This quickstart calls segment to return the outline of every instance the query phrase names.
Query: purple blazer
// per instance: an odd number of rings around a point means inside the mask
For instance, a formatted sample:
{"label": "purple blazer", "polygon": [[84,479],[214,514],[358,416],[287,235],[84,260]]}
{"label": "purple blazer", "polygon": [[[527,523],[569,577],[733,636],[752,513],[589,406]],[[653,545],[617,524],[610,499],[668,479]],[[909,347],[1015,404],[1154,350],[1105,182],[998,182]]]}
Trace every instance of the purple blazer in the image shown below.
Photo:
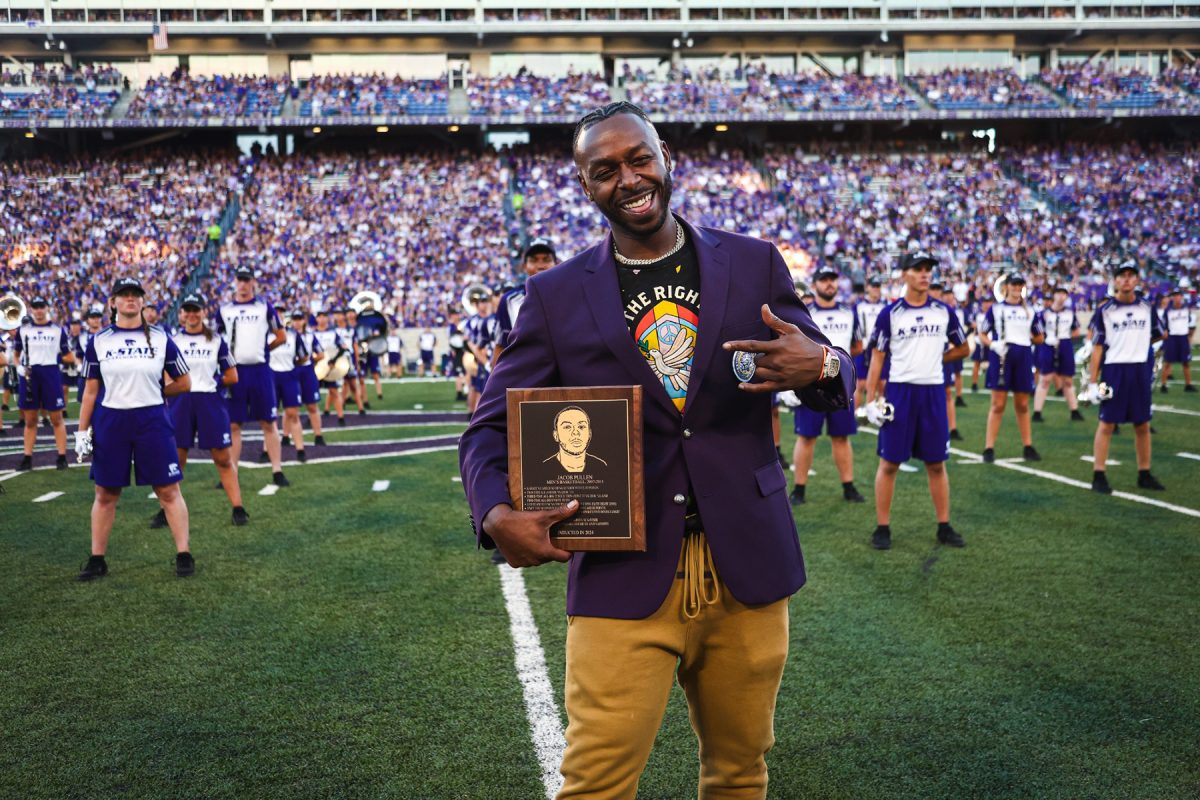
{"label": "purple blazer", "polygon": [[[768,603],[788,596],[804,585],[805,572],[784,473],[777,458],[771,428],[771,395],[741,392],[723,342],[736,339],[768,339],[774,336],[761,318],[762,303],[820,343],[829,344],[797,296],[787,267],[774,245],[755,238],[684,224],[697,249],[701,290],[697,344],[684,412],[681,416],[633,341],[624,316],[610,234],[598,245],[527,281],[527,294],[511,338],[496,366],[459,448],[460,468],[479,544],[489,549],[495,545],[478,524],[496,504],[511,504],[507,483],[506,389],[553,386],[642,385],[647,549],[645,553],[574,553],[569,565],[567,614],[632,619],[648,617],[662,604],[675,577],[684,531],[685,508],[675,498],[693,491],[720,579],[739,601],[748,604]],[[817,411],[848,408],[855,380],[852,358],[839,350],[840,377],[802,390],[801,402]]]}

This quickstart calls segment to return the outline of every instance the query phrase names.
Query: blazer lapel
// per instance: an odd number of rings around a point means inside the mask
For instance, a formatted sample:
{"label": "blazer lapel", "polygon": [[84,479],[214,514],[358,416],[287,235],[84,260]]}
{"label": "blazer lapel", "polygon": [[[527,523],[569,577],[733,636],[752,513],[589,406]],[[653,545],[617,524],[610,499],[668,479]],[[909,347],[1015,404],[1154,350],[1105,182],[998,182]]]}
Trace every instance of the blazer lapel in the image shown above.
{"label": "blazer lapel", "polygon": [[700,272],[700,299],[698,337],[684,408],[685,418],[692,405],[692,399],[699,390],[719,342],[719,335],[725,315],[731,269],[729,252],[721,248],[718,240],[687,223],[683,223],[695,244]]}
{"label": "blazer lapel", "polygon": [[585,267],[586,273],[582,288],[585,300],[605,344],[634,380],[645,388],[648,395],[673,413],[678,413],[663,385],[639,351],[634,343],[625,319],[620,290],[617,279],[615,260],[612,255],[611,232],[593,253]]}

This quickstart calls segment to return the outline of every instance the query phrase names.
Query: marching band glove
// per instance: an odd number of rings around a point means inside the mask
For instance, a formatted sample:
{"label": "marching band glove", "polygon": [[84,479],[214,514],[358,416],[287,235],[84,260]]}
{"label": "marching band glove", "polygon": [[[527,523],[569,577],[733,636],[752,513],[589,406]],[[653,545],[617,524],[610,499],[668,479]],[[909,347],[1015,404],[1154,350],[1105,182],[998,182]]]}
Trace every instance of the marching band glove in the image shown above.
{"label": "marching band glove", "polygon": [[92,430],[90,428],[86,430],[77,430],[74,434],[75,443],[74,448],[77,455],[77,461],[81,463],[86,456],[92,454],[93,448]]}
{"label": "marching band glove", "polygon": [[1005,357],[1007,346],[1005,342],[996,340],[993,340],[989,346],[989,349],[994,353],[1001,358]]}

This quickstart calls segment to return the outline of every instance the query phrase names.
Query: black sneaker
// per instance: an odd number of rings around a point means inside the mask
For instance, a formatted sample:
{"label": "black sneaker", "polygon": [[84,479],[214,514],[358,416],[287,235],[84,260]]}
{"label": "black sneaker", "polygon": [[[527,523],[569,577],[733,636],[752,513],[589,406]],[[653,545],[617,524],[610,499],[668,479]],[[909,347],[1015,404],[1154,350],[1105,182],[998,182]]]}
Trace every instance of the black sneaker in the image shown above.
{"label": "black sneaker", "polygon": [[960,548],[965,546],[965,542],[961,535],[954,530],[949,524],[942,526],[940,524],[936,536],[939,543],[947,546]]}
{"label": "black sneaker", "polygon": [[1070,416],[1071,421],[1085,421],[1084,417],[1078,409],[1076,409],[1071,411]]}
{"label": "black sneaker", "polygon": [[292,444],[290,436],[281,436],[281,446],[290,447]]}
{"label": "black sneaker", "polygon": [[59,454],[56,459],[55,466],[57,470],[64,470],[68,469],[68,465],[67,458],[65,454]]}
{"label": "black sneaker", "polygon": [[22,459],[16,468],[16,471],[20,472],[25,471],[31,471],[33,468],[31,456],[26,455],[22,457]]}
{"label": "black sneaker", "polygon": [[982,458],[983,462],[989,464],[994,463],[995,459],[994,450],[993,448],[987,448],[983,451]]}
{"label": "black sneaker", "polygon": [[1160,392],[1164,394],[1168,393],[1168,386],[1164,384],[1160,386]]}
{"label": "black sneaker", "polygon": [[87,581],[106,576],[108,571],[106,562],[104,556],[91,555],[77,576],[77,580],[82,581]]}
{"label": "black sneaker", "polygon": [[978,387],[977,383],[973,383],[971,386],[971,391],[972,393],[976,393],[978,391]]}
{"label": "black sneaker", "polygon": [[269,456],[268,452],[264,449],[259,455],[257,459],[257,463],[264,464],[269,462]]}
{"label": "black sneaker", "polygon": [[1113,491],[1107,480],[1105,473],[1101,472],[1094,473],[1091,489],[1095,492],[1107,495],[1111,495]]}
{"label": "black sneaker", "polygon": [[962,436],[957,429],[953,429],[950,432],[949,437],[951,440],[960,441],[964,440]]}
{"label": "black sneaker", "polygon": [[1137,483],[1138,488],[1159,491],[1165,490],[1165,486],[1160,482],[1148,471],[1139,471]]}
{"label": "black sneaker", "polygon": [[306,463],[306,455],[305,450],[301,449],[297,450],[296,457],[299,463]]}
{"label": "black sneaker", "polygon": [[844,498],[847,502],[858,503],[864,503],[865,499],[857,489],[852,484],[848,486],[844,486],[843,491]]}
{"label": "black sneaker", "polygon": [[967,407],[965,400],[962,396],[955,396],[955,408],[963,408]]}
{"label": "black sneaker", "polygon": [[42,418],[42,426],[47,429],[51,429],[53,426],[51,421],[48,417]]}
{"label": "black sneaker", "polygon": [[6,403],[1,405],[0,406],[0,410],[4,411],[8,411],[10,410],[10,406]]}
{"label": "black sneaker", "polygon": [[177,553],[175,562],[176,566],[175,568],[177,577],[187,577],[193,575],[195,571],[195,562],[190,552],[185,551]]}
{"label": "black sneaker", "polygon": [[493,565],[499,565],[508,564],[506,559],[498,548],[493,550],[490,560]]}
{"label": "black sneaker", "polygon": [[805,494],[805,487],[795,486],[789,496],[790,498],[791,505],[796,506],[806,503]]}
{"label": "black sneaker", "polygon": [[289,480],[284,475],[282,471],[273,473],[273,483],[278,486],[283,487],[287,487],[291,485]]}
{"label": "black sneaker", "polygon": [[345,427],[346,423],[344,417],[338,417],[337,420],[337,425],[340,427]]}
{"label": "black sneaker", "polygon": [[214,484],[213,488],[219,490],[224,488],[223,483],[219,480]]}
{"label": "black sneaker", "polygon": [[1023,458],[1027,461],[1040,461],[1042,460],[1040,455],[1032,445],[1023,447]]}
{"label": "black sneaker", "polygon": [[323,435],[316,435],[314,441],[314,445],[319,446],[326,446],[326,442]]}
{"label": "black sneaker", "polygon": [[243,526],[247,524],[249,520],[246,510],[241,506],[233,507],[231,519],[233,525],[238,526]]}
{"label": "black sneaker", "polygon": [[874,549],[881,550],[886,550],[891,548],[891,539],[890,528],[883,526],[877,526],[871,538],[871,545]]}
{"label": "black sneaker", "polygon": [[366,415],[367,412],[365,408],[359,408],[358,413],[360,415]]}
{"label": "black sneaker", "polygon": [[1044,422],[1044,418],[1041,411],[1034,411],[1032,414],[1032,421],[1040,423]]}
{"label": "black sneaker", "polygon": [[1194,393],[1198,391],[1194,384],[1186,384],[1183,391],[1186,393]]}
{"label": "black sneaker", "polygon": [[167,527],[168,524],[164,509],[160,508],[151,521],[149,525],[150,529],[161,529]]}
{"label": "black sneaker", "polygon": [[371,405],[370,402],[364,402],[363,410],[367,410],[371,409]]}

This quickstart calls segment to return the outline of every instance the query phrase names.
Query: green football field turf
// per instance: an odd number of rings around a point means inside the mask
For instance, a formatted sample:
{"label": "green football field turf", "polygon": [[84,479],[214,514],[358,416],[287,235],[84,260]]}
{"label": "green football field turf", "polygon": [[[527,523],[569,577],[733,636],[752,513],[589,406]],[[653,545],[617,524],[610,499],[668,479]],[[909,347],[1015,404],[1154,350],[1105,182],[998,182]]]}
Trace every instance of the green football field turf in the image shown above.
{"label": "green football field turf", "polygon": [[[136,486],[122,498],[109,550],[110,577],[85,585],[72,580],[87,555],[91,487],[85,469],[39,471],[4,480],[0,504],[0,798],[398,798],[526,800],[545,796],[516,673],[499,572],[473,544],[453,450],[286,468],[294,486],[259,497],[270,470],[246,468],[241,475],[252,524],[235,529],[211,465],[191,464],[182,489],[191,511],[195,577],[175,579],[169,535],[145,526],[157,506]],[[791,601],[791,650],[776,717],[777,745],[769,756],[772,798],[1196,798],[1200,792],[1200,519],[994,465],[951,461],[952,520],[969,545],[960,551],[938,547],[923,473],[900,474],[893,517],[894,549],[882,554],[866,546],[874,523],[873,504],[846,505],[822,440],[804,506],[795,510],[810,581]],[[1115,437],[1109,477],[1116,490],[1200,510],[1200,462],[1175,455],[1200,452],[1200,399],[1176,389],[1154,399],[1183,413],[1157,412],[1153,468],[1167,492],[1137,491],[1131,427]],[[695,796],[696,745],[676,690],[638,796],[658,800]],[[1095,411],[1085,423],[1069,423],[1063,403],[1052,401],[1035,433],[1042,472],[1088,482]],[[550,565],[523,573],[561,710],[565,567]],[[378,409],[454,408],[446,384],[388,384]],[[963,452],[980,453],[987,400],[970,392],[960,418]],[[339,441],[445,435],[461,425],[330,432]],[[870,496],[876,438],[863,432],[854,439],[858,487]],[[1011,408],[1001,433],[1000,460],[1021,455]],[[790,415],[784,414],[785,449],[791,459]]]}

